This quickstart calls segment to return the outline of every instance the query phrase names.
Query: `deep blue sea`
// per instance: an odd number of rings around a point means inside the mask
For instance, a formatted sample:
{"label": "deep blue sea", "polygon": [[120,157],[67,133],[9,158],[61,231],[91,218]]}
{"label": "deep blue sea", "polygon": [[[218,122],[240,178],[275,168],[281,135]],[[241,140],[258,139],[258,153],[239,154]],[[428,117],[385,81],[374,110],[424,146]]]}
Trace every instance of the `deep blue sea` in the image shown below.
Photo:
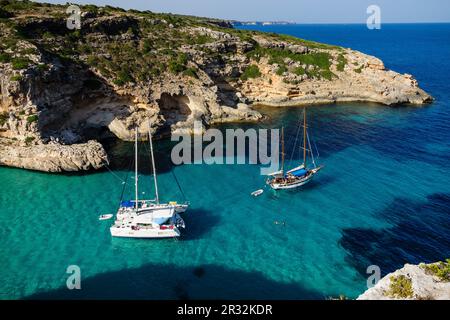
{"label": "deep blue sea", "polygon": [[[366,289],[366,267],[377,264],[384,275],[408,263],[429,262],[450,258],[450,24],[385,25],[379,30],[368,30],[364,25],[305,25],[258,27],[264,31],[284,33],[307,39],[350,47],[381,58],[387,67],[399,72],[414,74],[421,87],[437,99],[433,104],[422,107],[407,106],[392,107],[370,104],[344,104],[315,106],[308,109],[309,125],[320,153],[320,162],[326,166],[312,183],[300,190],[287,192],[267,191],[257,199],[249,193],[265,185],[257,165],[171,165],[169,159],[171,142],[157,141],[160,190],[163,200],[183,200],[176,183],[177,178],[192,206],[185,216],[187,228],[181,239],[160,241],[112,239],[109,233],[110,221],[98,221],[98,214],[115,211],[122,189],[120,178],[132,183],[127,163],[132,154],[132,146],[125,143],[112,144],[109,149],[115,160],[114,175],[107,171],[73,175],[55,175],[0,167],[0,299],[90,298],[195,299],[231,298],[322,299],[341,294],[353,299]],[[267,122],[243,126],[257,128],[286,128],[288,154],[302,108],[293,107],[281,109],[261,108],[271,118]],[[66,269],[70,264],[81,267],[81,290],[68,290]],[[148,167],[143,165],[140,180],[147,195],[152,192]],[[126,195],[133,196],[132,188],[126,188]],[[273,223],[282,220],[284,225]]]}

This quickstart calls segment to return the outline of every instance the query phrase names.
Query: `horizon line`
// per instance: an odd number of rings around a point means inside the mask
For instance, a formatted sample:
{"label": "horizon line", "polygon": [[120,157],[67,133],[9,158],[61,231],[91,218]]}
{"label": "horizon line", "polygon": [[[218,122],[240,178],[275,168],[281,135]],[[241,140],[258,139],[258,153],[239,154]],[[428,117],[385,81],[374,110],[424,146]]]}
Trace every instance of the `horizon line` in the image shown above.
{"label": "horizon line", "polygon": [[[265,22],[269,22],[273,24],[265,25],[258,25],[266,27],[273,25],[350,25],[348,24],[357,25],[366,25],[366,23],[360,22],[296,22],[274,21],[246,21],[234,20],[215,18],[221,20],[228,21],[232,23],[236,22],[239,23],[249,23],[242,26],[252,26],[251,22],[259,23],[261,24]],[[450,21],[439,21],[435,22],[382,22],[381,25],[392,24],[450,24]]]}
{"label": "horizon line", "polygon": [[[210,16],[206,16],[194,14],[178,13],[167,11],[154,11],[150,9],[145,9],[133,7],[130,7],[127,9],[122,6],[115,7],[126,11],[133,10],[142,12],[149,11],[153,13],[160,14],[168,14],[201,18],[213,19],[225,21],[233,23],[233,22],[246,23],[257,23],[272,22],[272,25],[279,25],[283,24],[288,25],[347,25],[351,24],[356,25],[365,25],[365,22],[303,22],[288,20],[278,19],[272,20],[264,19],[258,20],[260,19],[245,20],[230,18],[222,18]],[[43,4],[58,5],[64,5],[70,3],[81,6],[92,5],[100,8],[108,6],[114,6],[107,4],[100,5],[92,3],[80,3],[76,0],[73,2],[69,2],[69,1],[64,4],[60,3],[52,3],[45,0],[32,0],[30,1]],[[395,22],[397,21],[382,22],[382,24],[446,24],[450,23],[450,20],[446,21],[403,21]]]}

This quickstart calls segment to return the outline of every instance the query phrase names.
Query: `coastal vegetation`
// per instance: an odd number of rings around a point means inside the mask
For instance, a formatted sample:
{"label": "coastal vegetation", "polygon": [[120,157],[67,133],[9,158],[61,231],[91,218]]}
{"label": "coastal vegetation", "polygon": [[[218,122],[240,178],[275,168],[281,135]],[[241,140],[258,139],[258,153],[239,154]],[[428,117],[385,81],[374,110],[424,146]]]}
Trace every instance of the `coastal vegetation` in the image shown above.
{"label": "coastal vegetation", "polygon": [[[298,75],[307,75],[311,78],[316,78],[318,79],[323,78],[330,80],[335,76],[330,69],[332,62],[331,54],[325,51],[304,53],[296,53],[286,50],[275,48],[264,48],[257,45],[255,49],[247,53],[247,56],[257,61],[266,56],[269,60],[269,64],[274,64],[278,65],[277,75],[281,75],[285,72],[291,71],[288,65],[289,61],[300,63],[302,66],[294,68],[292,71]],[[345,65],[346,62],[340,60],[340,63]],[[343,71],[343,68],[339,71]]]}
{"label": "coastal vegetation", "polygon": [[[126,10],[109,6],[80,5],[82,12],[86,12],[88,17],[114,18],[114,22],[108,22],[110,26],[97,25],[76,30],[70,30],[62,26],[66,19],[65,6],[44,4],[29,1],[1,0],[0,7],[5,16],[12,16],[32,11],[34,16],[40,15],[58,20],[51,23],[40,23],[32,19],[30,23],[24,23],[5,18],[0,23],[11,30],[7,42],[2,43],[0,50],[0,62],[11,62],[15,70],[25,69],[32,63],[27,55],[35,54],[36,48],[29,48],[25,51],[17,52],[17,44],[22,39],[32,42],[39,50],[57,55],[63,62],[83,63],[93,68],[106,78],[111,78],[113,83],[118,86],[125,86],[132,83],[141,83],[159,77],[167,70],[174,74],[187,76],[194,79],[198,79],[198,69],[191,66],[193,58],[191,54],[181,52],[180,48],[187,45],[196,47],[204,53],[208,59],[219,60],[224,58],[208,45],[218,41],[212,35],[199,32],[190,32],[189,28],[208,28],[214,31],[227,33],[251,44],[253,48],[246,55],[257,61],[264,56],[269,57],[270,63],[279,65],[277,74],[281,76],[285,72],[293,72],[297,75],[304,75],[311,78],[332,80],[336,76],[330,69],[332,58],[328,50],[343,50],[339,47],[305,40],[286,35],[280,35],[269,33],[263,36],[272,41],[285,41],[292,44],[306,46],[314,51],[306,53],[295,53],[288,50],[260,47],[253,37],[260,32],[222,28],[218,20],[179,15],[154,13],[149,11]],[[239,78],[243,81],[259,77],[260,73],[254,66],[248,65]],[[337,70],[342,71],[346,62],[341,53]],[[287,61],[296,61],[304,67],[289,68]],[[104,33],[110,41],[104,41],[92,31]],[[43,66],[38,66],[39,70],[44,71]]]}
{"label": "coastal vegetation", "polygon": [[24,141],[26,145],[27,144],[28,145],[32,143],[35,139],[35,137],[31,136],[27,136],[29,137],[26,137]]}
{"label": "coastal vegetation", "polygon": [[338,60],[337,69],[337,70],[342,72],[343,70],[344,72],[344,69],[347,63],[347,59],[346,59],[344,54],[342,53],[340,53],[337,60]]}
{"label": "coastal vegetation", "polygon": [[446,259],[445,261],[441,261],[433,264],[423,265],[424,270],[429,273],[439,278],[441,281],[450,282],[450,259]]}
{"label": "coastal vegetation", "polygon": [[26,120],[27,120],[27,123],[32,123],[38,121],[38,116],[36,115],[31,115],[29,116],[28,116]]}
{"label": "coastal vegetation", "polygon": [[359,73],[361,73],[363,68],[363,66],[359,66],[361,67],[354,69],[354,72]]}
{"label": "coastal vegetation", "polygon": [[24,78],[20,75],[14,75],[9,79],[12,81],[19,81],[23,79]]}
{"label": "coastal vegetation", "polygon": [[386,296],[394,298],[412,298],[414,293],[412,286],[412,282],[411,279],[404,275],[400,275],[398,276],[394,276],[390,277],[390,285],[389,289],[386,293]]}
{"label": "coastal vegetation", "polygon": [[257,78],[261,76],[261,73],[258,66],[256,65],[251,65],[246,68],[241,76],[241,79],[245,81],[246,80],[253,78]]}

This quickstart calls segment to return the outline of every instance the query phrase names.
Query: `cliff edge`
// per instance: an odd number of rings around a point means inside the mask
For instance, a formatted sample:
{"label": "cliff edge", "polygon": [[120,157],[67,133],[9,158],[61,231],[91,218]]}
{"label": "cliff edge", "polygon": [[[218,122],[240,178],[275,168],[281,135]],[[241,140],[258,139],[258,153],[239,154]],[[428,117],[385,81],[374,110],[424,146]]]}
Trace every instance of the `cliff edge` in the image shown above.
{"label": "cliff edge", "polygon": [[369,289],[357,298],[357,300],[446,300],[450,300],[450,259],[447,259],[446,262],[440,262],[429,264],[423,264],[415,265],[407,264],[402,268],[394,272],[387,275],[383,278],[373,287]]}

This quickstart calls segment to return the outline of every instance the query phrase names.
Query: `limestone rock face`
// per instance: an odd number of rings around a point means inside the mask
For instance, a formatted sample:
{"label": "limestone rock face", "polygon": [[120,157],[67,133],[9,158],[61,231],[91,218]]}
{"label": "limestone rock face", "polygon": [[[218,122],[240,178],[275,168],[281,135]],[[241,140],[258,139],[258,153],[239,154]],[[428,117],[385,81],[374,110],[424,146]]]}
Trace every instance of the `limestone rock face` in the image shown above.
{"label": "limestone rock face", "polygon": [[172,17],[169,22],[166,15],[146,12],[139,14],[112,9],[83,12],[82,30],[76,32],[65,29],[65,8],[41,3],[27,12],[11,13],[11,19],[1,20],[0,37],[0,164],[46,171],[64,171],[83,170],[101,167],[106,157],[102,148],[87,141],[113,137],[123,140],[134,140],[134,128],[138,127],[140,139],[147,139],[149,130],[165,135],[176,132],[192,132],[195,120],[206,126],[225,122],[260,121],[263,117],[253,106],[259,104],[277,107],[298,105],[355,101],[367,101],[390,105],[408,103],[420,105],[433,100],[410,74],[403,75],[386,69],[382,61],[354,50],[320,44],[304,40],[255,32],[234,30],[229,23],[209,19]]}
{"label": "limestone rock face", "polygon": [[107,155],[101,144],[95,141],[91,141],[82,144],[64,145],[55,143],[36,145],[27,147],[21,146],[6,146],[4,144],[0,150],[0,165],[50,172],[77,171],[82,171],[102,168],[108,161]]}
{"label": "limestone rock face", "polygon": [[420,105],[432,101],[432,97],[419,88],[417,81],[409,74],[403,75],[390,70],[386,70],[382,61],[374,57],[347,48],[344,52],[348,63],[341,72],[334,65],[329,69],[339,77],[330,80],[309,79],[307,75],[300,76],[290,73],[286,73],[281,76],[277,76],[274,69],[265,58],[260,60],[260,67],[263,77],[249,80],[242,87],[242,92],[250,101],[272,106],[285,106],[342,102],[373,102],[387,105],[404,104],[408,103]]}
{"label": "limestone rock face", "polygon": [[[434,300],[450,300],[450,282],[444,282],[434,275],[427,273],[423,267],[425,265],[416,265],[406,264],[404,267],[383,277],[375,286],[369,289],[358,297],[357,300],[391,300],[396,299],[415,300],[419,299]],[[397,277],[399,276],[404,276],[411,281],[412,285],[413,293],[410,297],[404,298],[394,298],[388,295],[391,283],[391,277]]]}

